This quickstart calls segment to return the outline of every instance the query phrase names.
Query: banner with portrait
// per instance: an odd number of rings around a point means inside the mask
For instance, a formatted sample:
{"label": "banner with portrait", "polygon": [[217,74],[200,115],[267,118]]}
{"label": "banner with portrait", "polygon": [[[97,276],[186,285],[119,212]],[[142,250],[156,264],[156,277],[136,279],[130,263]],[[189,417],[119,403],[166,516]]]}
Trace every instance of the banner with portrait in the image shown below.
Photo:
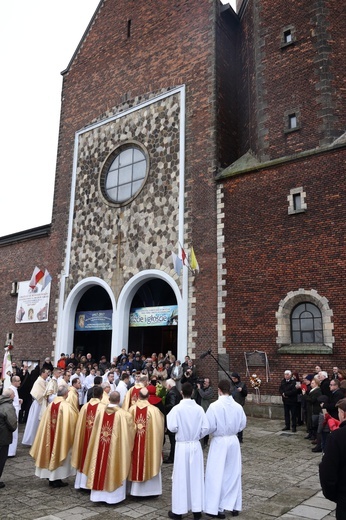
{"label": "banner with portrait", "polygon": [[112,330],[112,318],[113,310],[99,310],[97,311],[82,311],[76,312],[75,325],[75,330],[80,332],[84,332],[102,330]]}
{"label": "banner with portrait", "polygon": [[42,289],[42,285],[38,284],[32,289],[29,285],[30,281],[20,281],[19,286],[18,297],[16,310],[15,323],[28,323],[47,322],[48,320],[50,293],[51,283]]}

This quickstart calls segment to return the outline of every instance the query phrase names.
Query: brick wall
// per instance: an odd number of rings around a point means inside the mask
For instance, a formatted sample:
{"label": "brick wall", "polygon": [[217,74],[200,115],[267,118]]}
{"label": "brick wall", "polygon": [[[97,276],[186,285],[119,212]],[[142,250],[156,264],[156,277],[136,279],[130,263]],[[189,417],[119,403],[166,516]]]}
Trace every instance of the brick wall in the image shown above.
{"label": "brick wall", "polygon": [[[271,383],[263,385],[262,392],[277,394],[277,384],[286,368],[302,372],[313,372],[315,364],[320,364],[329,371],[335,365],[345,368],[346,364],[346,325],[344,320],[346,259],[344,206],[346,202],[345,168],[346,154],[345,147],[319,154],[312,157],[252,172],[225,180],[224,187],[225,219],[225,250],[227,274],[226,322],[226,342],[231,368],[245,374],[244,352],[267,351],[271,373]],[[327,298],[333,312],[334,338],[333,355],[279,355],[276,340],[276,314],[280,301],[291,291],[300,289],[315,289],[320,296]],[[289,216],[287,197],[291,189],[302,185],[306,194],[307,211]],[[264,379],[264,369],[251,369],[257,373]]]}
{"label": "brick wall", "polygon": [[[299,0],[292,2],[265,0],[251,0],[246,4],[241,21],[242,29],[241,52],[243,66],[240,90],[245,108],[243,122],[243,154],[250,147],[262,161],[288,155],[330,143],[344,131],[346,114],[344,90],[346,81],[343,74],[345,55],[345,38],[340,26],[345,17],[340,2],[335,0],[314,0],[310,2]],[[299,130],[287,133],[287,121],[289,113],[297,113]],[[291,30],[292,44],[284,45],[283,33],[286,29]]]}
{"label": "brick wall", "polygon": [[[45,357],[50,356],[53,348],[54,322],[55,299],[57,298],[58,276],[60,269],[60,263],[54,247],[54,237],[48,237],[25,240],[0,247],[1,262],[0,267],[0,318],[1,346],[6,345],[6,334],[11,331],[14,335],[13,342],[14,347],[11,352],[12,358],[18,365],[22,360],[29,359],[43,361]],[[36,265],[43,269],[47,268],[52,277],[50,298],[49,321],[38,323],[26,323],[16,324],[15,320],[17,301],[17,297],[10,295],[12,282],[29,280]]]}

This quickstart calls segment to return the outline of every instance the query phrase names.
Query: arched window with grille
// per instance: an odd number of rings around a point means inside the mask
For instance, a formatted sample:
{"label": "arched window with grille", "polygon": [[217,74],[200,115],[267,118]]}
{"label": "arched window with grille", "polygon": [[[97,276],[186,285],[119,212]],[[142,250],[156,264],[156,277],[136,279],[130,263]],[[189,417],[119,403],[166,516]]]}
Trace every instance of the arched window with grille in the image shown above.
{"label": "arched window with grille", "polygon": [[335,340],[333,334],[334,324],[332,320],[333,316],[333,312],[326,297],[322,296],[314,289],[307,290],[302,287],[297,290],[291,291],[280,301],[276,315],[277,322],[276,327],[277,334],[276,341],[278,348],[278,354],[332,354]]}
{"label": "arched window with grille", "polygon": [[305,302],[296,306],[291,313],[291,335],[293,344],[310,343],[323,343],[323,331],[322,316],[321,312],[317,306],[309,302]]}

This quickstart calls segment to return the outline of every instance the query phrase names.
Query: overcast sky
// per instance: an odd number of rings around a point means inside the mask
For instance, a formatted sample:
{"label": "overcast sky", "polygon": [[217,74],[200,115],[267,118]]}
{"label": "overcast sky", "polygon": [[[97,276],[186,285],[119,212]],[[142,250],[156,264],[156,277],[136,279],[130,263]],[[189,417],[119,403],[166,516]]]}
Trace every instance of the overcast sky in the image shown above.
{"label": "overcast sky", "polygon": [[60,72],[66,68],[100,0],[0,0],[0,43],[2,51],[1,63],[2,67],[1,108],[2,123],[0,130],[1,155],[0,192],[0,236],[51,223],[51,219],[60,111],[60,102],[62,79]]}

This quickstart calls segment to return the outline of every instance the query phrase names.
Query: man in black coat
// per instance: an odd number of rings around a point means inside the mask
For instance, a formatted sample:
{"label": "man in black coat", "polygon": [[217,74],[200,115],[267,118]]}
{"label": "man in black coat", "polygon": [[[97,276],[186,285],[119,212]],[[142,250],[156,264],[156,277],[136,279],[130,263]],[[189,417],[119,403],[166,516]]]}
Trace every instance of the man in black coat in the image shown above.
{"label": "man in black coat", "polygon": [[289,370],[284,371],[284,378],[281,382],[279,389],[279,393],[281,394],[284,407],[285,426],[282,431],[290,430],[290,420],[292,420],[292,432],[296,432],[296,414],[298,390],[296,386],[297,382],[292,376],[292,372]]}
{"label": "man in black coat", "polygon": [[320,480],[323,493],[326,499],[336,502],[336,520],[346,520],[346,399],[344,398],[337,403],[339,420],[341,421],[339,428],[330,434],[326,445],[325,452],[319,467]]}
{"label": "man in black coat", "polygon": [[[167,416],[173,407],[177,405],[181,401],[182,397],[179,391],[177,390],[175,381],[172,379],[166,379],[166,385],[167,393],[165,399],[165,415]],[[175,445],[175,433],[170,432],[167,428],[167,433],[169,438],[171,447],[170,448],[170,453],[168,457],[162,461],[165,463],[174,463]]]}
{"label": "man in black coat", "polygon": [[338,418],[338,409],[336,405],[340,400],[344,398],[344,394],[342,390],[340,388],[340,381],[338,380],[331,380],[329,385],[331,394],[329,398],[328,403],[324,403],[324,407],[331,416],[336,419]]}
{"label": "man in black coat", "polygon": [[320,386],[322,395],[326,395],[329,398],[331,396],[330,385],[330,381],[328,377],[328,375],[326,371],[319,371],[317,375],[320,382]]}
{"label": "man in black coat", "polygon": [[91,401],[90,400],[93,396],[93,391],[95,386],[101,386],[103,381],[102,377],[100,376],[96,376],[94,379],[94,385],[90,388],[88,389],[87,394],[87,402]]}

